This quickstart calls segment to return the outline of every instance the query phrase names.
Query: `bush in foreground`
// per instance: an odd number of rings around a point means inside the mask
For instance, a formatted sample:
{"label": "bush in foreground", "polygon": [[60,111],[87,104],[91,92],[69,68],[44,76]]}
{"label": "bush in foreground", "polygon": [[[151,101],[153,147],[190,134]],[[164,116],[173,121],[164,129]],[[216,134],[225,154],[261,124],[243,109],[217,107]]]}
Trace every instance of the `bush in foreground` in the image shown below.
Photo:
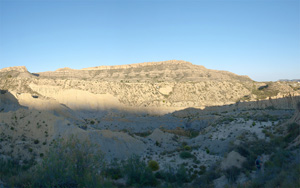
{"label": "bush in foreground", "polygon": [[0,159],[0,180],[5,180],[5,183],[10,187],[23,187],[23,185],[31,185],[33,180],[33,177],[28,172],[29,170],[35,163],[34,159],[32,159],[28,161],[26,161],[26,164],[20,165],[18,161],[10,159],[6,160],[2,159]]}
{"label": "bush in foreground", "polygon": [[153,174],[151,169],[148,167],[147,166],[145,162],[141,160],[139,156],[136,156],[134,155],[127,160],[124,165],[124,174],[128,175],[127,176],[127,185],[132,185],[140,187],[149,186],[154,186],[158,183],[157,182]]}
{"label": "bush in foreground", "polygon": [[87,141],[82,142],[77,139],[73,137],[69,140],[60,140],[54,144],[54,146],[47,154],[44,158],[42,162],[37,167],[36,171],[35,186],[42,187],[46,186],[51,187],[96,187],[101,186],[102,179],[98,171],[98,170],[104,166],[103,154],[99,151],[98,146],[94,145]]}
{"label": "bush in foreground", "polygon": [[166,170],[156,172],[155,177],[162,180],[169,185],[170,184],[172,184],[171,188],[177,185],[183,186],[182,185],[183,183],[187,183],[191,180],[185,168],[181,165],[177,170],[170,166],[168,166],[164,169]]}

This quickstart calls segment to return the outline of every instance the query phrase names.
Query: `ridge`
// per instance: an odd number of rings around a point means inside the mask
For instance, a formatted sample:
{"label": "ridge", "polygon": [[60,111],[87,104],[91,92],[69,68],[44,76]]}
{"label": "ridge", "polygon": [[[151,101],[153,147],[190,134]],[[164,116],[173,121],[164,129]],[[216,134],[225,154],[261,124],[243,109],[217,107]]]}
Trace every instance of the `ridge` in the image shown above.
{"label": "ridge", "polygon": [[[104,70],[121,69],[136,68],[148,66],[166,65],[177,65],[181,64],[193,65],[193,64],[187,61],[181,60],[168,60],[168,61],[150,62],[138,63],[122,65],[104,66],[100,66],[85,68],[79,70]],[[203,65],[202,67],[204,67]]]}

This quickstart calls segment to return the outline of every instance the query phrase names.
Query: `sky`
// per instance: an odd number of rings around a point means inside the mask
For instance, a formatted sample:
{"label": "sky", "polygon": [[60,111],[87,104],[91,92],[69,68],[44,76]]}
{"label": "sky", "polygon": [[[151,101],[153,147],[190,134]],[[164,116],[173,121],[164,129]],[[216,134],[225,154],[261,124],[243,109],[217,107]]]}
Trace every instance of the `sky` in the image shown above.
{"label": "sky", "polygon": [[212,69],[229,71],[241,75],[247,75],[255,81],[275,81],[279,79],[300,79],[300,0],[118,0],[61,0],[0,0],[0,68],[15,66],[26,66],[30,72],[54,71],[59,68],[68,67],[76,69],[105,65],[118,65],[169,60],[183,60]]}

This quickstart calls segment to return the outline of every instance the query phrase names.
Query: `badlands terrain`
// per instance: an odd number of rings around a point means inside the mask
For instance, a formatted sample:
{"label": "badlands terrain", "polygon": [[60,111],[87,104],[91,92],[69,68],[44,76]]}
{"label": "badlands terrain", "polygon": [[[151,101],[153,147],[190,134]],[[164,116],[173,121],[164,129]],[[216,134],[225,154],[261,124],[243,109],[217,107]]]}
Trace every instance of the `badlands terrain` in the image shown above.
{"label": "badlands terrain", "polygon": [[[299,81],[256,82],[247,76],[241,76],[225,71],[212,70],[184,61],[173,60],[169,61],[144,63],[116,66],[103,66],[80,69],[62,68],[54,71],[31,73],[24,67],[9,67],[0,70],[0,168],[0,187],[144,187],[267,187],[289,187],[300,186],[298,175],[300,171],[299,163],[300,86]],[[50,172],[46,170],[34,177],[29,176],[38,172],[42,165],[48,165],[52,155],[59,151],[63,153],[72,149],[61,150],[62,140],[71,140],[75,138],[78,143],[89,143],[93,149],[92,154],[100,150],[105,165],[97,170],[97,178],[80,181],[72,176],[64,176],[46,179],[42,183],[34,178],[50,177]],[[263,156],[264,161],[263,172],[258,178],[254,162],[258,155]],[[129,168],[130,161],[138,161],[138,169]],[[94,164],[86,169],[94,169],[98,165]],[[101,181],[101,184],[88,184],[95,181]],[[67,170],[63,168],[62,174],[67,174]],[[292,166],[296,167],[293,172],[289,170]],[[72,162],[78,166],[77,158]]]}

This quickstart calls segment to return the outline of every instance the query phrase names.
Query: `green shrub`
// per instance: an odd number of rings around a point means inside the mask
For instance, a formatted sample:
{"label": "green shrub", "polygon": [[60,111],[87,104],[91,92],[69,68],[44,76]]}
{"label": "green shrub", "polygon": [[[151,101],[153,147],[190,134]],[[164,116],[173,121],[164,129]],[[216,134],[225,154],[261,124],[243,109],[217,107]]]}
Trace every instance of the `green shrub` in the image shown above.
{"label": "green shrub", "polygon": [[199,135],[199,131],[191,130],[190,132],[190,136],[188,137],[193,138],[194,138],[198,136]]}
{"label": "green shrub", "polygon": [[189,182],[190,180],[189,176],[188,175],[186,170],[183,165],[181,165],[176,174],[177,182],[178,183],[180,184]]}
{"label": "green shrub", "polygon": [[260,176],[253,179],[251,185],[250,183],[249,187],[291,187],[300,187],[300,183],[299,179],[300,175],[300,165],[299,160],[296,159],[292,160],[291,159],[287,161],[286,159],[283,160],[284,162],[275,161],[283,156],[280,154],[276,153],[278,154],[274,154],[270,161],[265,164],[265,173]]}
{"label": "green shrub", "polygon": [[182,142],[182,146],[184,147],[187,146],[187,142],[183,141],[185,142]]}
{"label": "green shrub", "polygon": [[123,166],[124,174],[126,174],[127,178],[127,185],[146,186],[154,186],[158,183],[157,182],[150,168],[146,166],[145,162],[141,161],[139,157],[134,155],[127,160]]}
{"label": "green shrub", "polygon": [[35,186],[40,187],[48,186],[51,187],[94,187],[101,186],[102,179],[98,173],[98,169],[104,166],[103,155],[99,150],[97,145],[92,145],[89,141],[82,142],[77,139],[73,137],[68,140],[58,140],[50,150],[43,158],[42,163],[37,166]]}
{"label": "green shrub", "polygon": [[296,123],[291,123],[293,124],[289,124],[287,129],[287,133],[289,133],[284,137],[284,141],[286,142],[290,142],[294,140],[299,134],[300,136],[300,125],[299,125]]}
{"label": "green shrub", "polygon": [[188,151],[192,150],[191,149],[191,147],[186,145],[185,147],[184,145],[184,149]]}
{"label": "green shrub", "polygon": [[244,146],[240,145],[242,146],[237,146],[236,151],[241,155],[245,157],[248,157],[250,154],[250,152],[248,148]]}
{"label": "green shrub", "polygon": [[105,170],[105,171],[103,175],[105,175],[105,176],[115,180],[122,178],[123,176],[122,170],[119,168],[108,168],[106,169]]}
{"label": "green shrub", "polygon": [[0,159],[0,167],[1,165],[0,172],[0,179],[4,179],[2,178],[8,176],[12,175],[16,175],[17,173],[20,169],[20,167],[17,162],[12,160],[8,160]]}
{"label": "green shrub", "polygon": [[35,166],[35,159],[33,158],[29,160],[23,160],[24,165],[19,165],[19,161],[11,161],[13,160],[4,161],[0,159],[0,180],[4,180],[8,187],[86,187],[112,187],[111,183],[103,180],[103,177],[99,174],[99,170],[103,171],[105,164],[103,161],[103,155],[99,150],[99,146],[93,145],[88,142],[81,142],[74,138],[69,139],[71,140],[59,140],[52,145],[54,145],[46,155],[40,152],[40,156],[43,157],[42,162]]}
{"label": "green shrub", "polygon": [[20,165],[18,161],[14,160],[11,159],[7,160],[0,159],[0,180],[4,180],[8,187],[24,187],[25,184],[29,187],[31,187],[34,177],[31,173],[27,173],[28,169],[30,169],[34,164],[35,166],[35,162],[33,159],[29,160],[25,160],[23,161],[24,165]]}
{"label": "green shrub", "polygon": [[156,146],[161,147],[161,143],[157,141],[155,143]]}
{"label": "green shrub", "polygon": [[[299,154],[290,151],[286,148],[293,139],[291,139],[297,135],[293,132],[297,132],[297,125],[288,125],[288,131],[286,136],[276,137],[272,137],[269,143],[263,140],[254,141],[245,143],[244,146],[240,146],[235,149],[242,155],[247,157],[247,161],[243,165],[242,170],[248,172],[256,169],[255,168],[254,162],[257,156],[263,154],[271,154],[270,159],[264,163],[264,173],[257,177],[253,179],[249,187],[299,187],[300,185],[299,176],[300,178],[300,167]],[[235,181],[235,173],[238,173],[231,169],[231,171],[226,172],[226,177],[231,181]]]}
{"label": "green shrub", "polygon": [[157,172],[155,175],[156,178],[161,179],[168,183],[170,183],[174,185],[173,187],[177,187],[177,186],[173,184],[181,185],[184,183],[190,182],[191,180],[191,179],[188,174],[185,168],[181,164],[180,169],[179,167],[176,171],[174,168],[170,166],[168,166],[162,171]]}
{"label": "green shrub", "polygon": [[114,160],[109,166],[109,167],[104,168],[102,174],[103,175],[106,177],[116,180],[122,178],[124,176],[122,170],[121,166],[120,165],[117,160]]}
{"label": "green shrub", "polygon": [[198,178],[195,179],[193,183],[194,187],[214,187],[213,184],[213,180],[214,180],[220,177],[220,174],[216,169],[212,168],[211,169],[202,175]]}
{"label": "green shrub", "polygon": [[206,153],[209,154],[210,152],[210,150],[206,147],[205,146]]}
{"label": "green shrub", "polygon": [[274,138],[274,135],[270,132],[265,129],[262,130],[262,131],[265,135],[265,136],[270,138]]}
{"label": "green shrub", "polygon": [[142,137],[146,137],[152,134],[152,132],[151,131],[147,131],[145,132],[135,133],[135,135]]}
{"label": "green shrub", "polygon": [[275,166],[281,168],[285,167],[283,166],[289,163],[293,157],[293,154],[292,153],[288,151],[283,149],[280,149],[270,157],[268,165],[266,165],[266,167],[271,166]]}
{"label": "green shrub", "polygon": [[255,170],[255,166],[254,163],[257,157],[258,156],[264,153],[265,154],[269,154],[273,152],[274,148],[274,147],[273,143],[269,143],[264,140],[258,140],[256,141],[247,142],[239,146],[232,146],[234,147],[229,150],[234,150],[236,151],[247,159],[246,162],[243,163],[243,168],[242,168],[244,172],[249,171]]}
{"label": "green shrub", "polygon": [[153,171],[155,171],[159,170],[159,165],[157,161],[151,160],[148,162],[148,167]]}
{"label": "green shrub", "polygon": [[196,157],[194,155],[187,151],[184,151],[180,153],[180,158],[185,159]]}
{"label": "green shrub", "polygon": [[114,159],[109,166],[105,166],[102,171],[101,174],[105,176],[106,178],[110,178],[116,180],[121,178],[124,177],[124,176],[121,165],[120,164],[116,159]]}

